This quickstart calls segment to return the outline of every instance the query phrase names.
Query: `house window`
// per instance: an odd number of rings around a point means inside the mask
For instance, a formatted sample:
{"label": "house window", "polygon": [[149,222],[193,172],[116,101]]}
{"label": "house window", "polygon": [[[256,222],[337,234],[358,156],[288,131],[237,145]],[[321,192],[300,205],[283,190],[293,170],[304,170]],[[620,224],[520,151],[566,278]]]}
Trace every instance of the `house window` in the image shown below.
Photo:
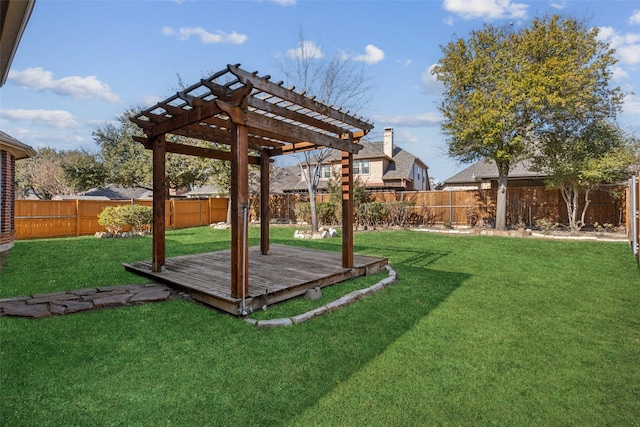
{"label": "house window", "polygon": [[331,177],[331,165],[322,165],[321,174],[321,178],[324,179],[330,179]]}
{"label": "house window", "polygon": [[369,160],[361,160],[359,161],[355,161],[353,167],[354,176],[355,175],[369,175],[370,171],[370,165]]}

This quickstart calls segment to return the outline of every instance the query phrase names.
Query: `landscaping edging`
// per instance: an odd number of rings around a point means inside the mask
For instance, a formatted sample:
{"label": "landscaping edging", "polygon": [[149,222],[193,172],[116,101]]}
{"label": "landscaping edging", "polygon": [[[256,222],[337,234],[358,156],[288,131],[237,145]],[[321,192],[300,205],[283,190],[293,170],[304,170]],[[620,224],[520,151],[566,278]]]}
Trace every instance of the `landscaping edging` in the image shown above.
{"label": "landscaping edging", "polygon": [[381,290],[398,280],[397,274],[390,265],[384,266],[388,272],[388,277],[367,288],[354,291],[347,294],[329,303],[317,308],[298,315],[287,318],[283,318],[264,320],[258,320],[245,318],[245,321],[257,327],[266,328],[272,328],[284,326],[290,326],[310,320],[351,304],[365,297]]}
{"label": "landscaping edging", "polygon": [[465,235],[482,235],[508,237],[537,238],[563,240],[594,241],[617,242],[628,242],[628,237],[624,235],[617,236],[611,233],[601,235],[591,234],[584,234],[572,235],[568,232],[562,233],[555,232],[549,233],[534,231],[530,229],[514,230],[509,230],[501,231],[493,229],[470,229],[466,228],[460,229],[440,229],[418,228],[411,228],[410,230],[429,233],[439,233]]}
{"label": "landscaping edging", "polygon": [[151,283],[153,284],[135,285],[110,286],[40,294],[4,299],[0,299],[0,316],[12,316],[34,318],[41,318],[56,315],[68,314],[90,310],[164,301],[168,300],[174,293],[165,285]]}

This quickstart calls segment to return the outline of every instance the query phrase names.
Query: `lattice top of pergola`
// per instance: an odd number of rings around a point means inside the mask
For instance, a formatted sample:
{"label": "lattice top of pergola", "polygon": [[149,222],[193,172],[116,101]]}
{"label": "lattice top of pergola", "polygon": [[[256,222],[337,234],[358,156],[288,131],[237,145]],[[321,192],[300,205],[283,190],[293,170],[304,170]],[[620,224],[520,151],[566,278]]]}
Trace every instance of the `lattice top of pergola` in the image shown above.
{"label": "lattice top of pergola", "polygon": [[[356,143],[373,128],[373,124],[362,118],[351,115],[346,111],[326,105],[304,94],[270,81],[270,76],[259,77],[256,72],[251,73],[240,69],[239,65],[229,65],[224,69],[134,116],[131,120],[143,130],[148,138],[135,138],[147,146],[152,138],[167,133],[229,145],[233,143],[232,127],[234,123],[241,123],[247,127],[249,148],[268,151],[268,157],[325,147],[356,153],[363,147]],[[181,148],[168,148],[170,152],[206,156],[207,149],[186,146]]]}

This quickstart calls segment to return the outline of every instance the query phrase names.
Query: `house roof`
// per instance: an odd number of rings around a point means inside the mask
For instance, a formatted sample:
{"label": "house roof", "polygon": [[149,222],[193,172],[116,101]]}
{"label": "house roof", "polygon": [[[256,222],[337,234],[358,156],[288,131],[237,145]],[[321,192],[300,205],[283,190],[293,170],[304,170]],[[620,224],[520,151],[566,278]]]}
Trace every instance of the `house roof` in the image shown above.
{"label": "house roof", "polygon": [[108,187],[102,188],[91,189],[85,192],[82,196],[105,197],[111,200],[120,200],[143,199],[152,198],[152,191],[142,188],[137,188],[121,187],[113,185],[109,185]]}
{"label": "house roof", "polygon": [[3,0],[0,4],[0,52],[3,52],[0,56],[0,87],[3,86],[8,75],[9,69],[21,38],[29,19],[36,0]]}
{"label": "house roof", "polygon": [[[275,169],[275,171],[271,173],[270,192],[273,194],[280,194],[287,190],[295,189],[297,191],[307,189],[305,182],[300,182],[300,168],[297,164],[292,166],[289,166]],[[299,183],[303,187],[297,188]]]}
{"label": "house roof", "polygon": [[0,130],[0,149],[1,149],[10,153],[14,156],[16,160],[22,159],[35,156],[36,154],[35,150],[31,147],[19,141],[11,136]]}
{"label": "house roof", "polygon": [[204,185],[189,191],[183,194],[185,196],[208,196],[214,194],[218,194],[222,193],[219,188],[215,185]]}
{"label": "house roof", "polygon": [[[444,184],[455,184],[475,182],[479,180],[494,179],[498,179],[498,170],[494,160],[480,160],[453,176],[444,181]],[[511,166],[509,173],[509,178],[545,178],[546,174],[531,170],[531,163],[528,161],[522,161]]]}
{"label": "house roof", "polygon": [[[399,147],[394,145],[392,158],[383,174],[383,180],[405,179],[409,177],[413,167],[416,162],[428,169],[428,166],[421,161],[418,157]],[[358,153],[354,155],[354,160],[372,159],[379,158],[390,158],[384,153],[383,144],[385,143],[381,142],[363,142],[364,148]],[[328,159],[329,162],[334,162],[340,160],[340,153],[333,152]]]}

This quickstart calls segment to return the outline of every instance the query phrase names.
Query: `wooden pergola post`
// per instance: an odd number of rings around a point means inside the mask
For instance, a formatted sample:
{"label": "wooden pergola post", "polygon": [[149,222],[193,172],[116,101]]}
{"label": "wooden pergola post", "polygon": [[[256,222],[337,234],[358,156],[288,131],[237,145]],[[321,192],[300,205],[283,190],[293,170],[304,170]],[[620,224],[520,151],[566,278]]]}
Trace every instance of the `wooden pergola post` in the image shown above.
{"label": "wooden pergola post", "polygon": [[165,176],[166,166],[166,136],[162,134],[152,139],[153,185],[153,226],[152,249],[152,272],[160,272],[164,269],[166,255],[165,248],[165,232],[166,180]]}
{"label": "wooden pergola post", "polygon": [[353,268],[354,264],[353,215],[353,153],[342,150],[341,166],[342,205],[342,266],[345,268]]}
{"label": "wooden pergola post", "polygon": [[269,185],[270,177],[270,173],[269,169],[270,165],[270,159],[268,151],[263,149],[261,152],[260,173],[260,246],[262,255],[267,255],[269,251],[269,214],[270,210],[269,199],[270,190]]}
{"label": "wooden pergola post", "polygon": [[231,146],[231,187],[230,191],[231,215],[231,293],[232,297],[237,298],[248,295],[248,224],[246,220],[248,216],[249,197],[248,186],[248,127],[235,123],[231,126],[233,142]]}

